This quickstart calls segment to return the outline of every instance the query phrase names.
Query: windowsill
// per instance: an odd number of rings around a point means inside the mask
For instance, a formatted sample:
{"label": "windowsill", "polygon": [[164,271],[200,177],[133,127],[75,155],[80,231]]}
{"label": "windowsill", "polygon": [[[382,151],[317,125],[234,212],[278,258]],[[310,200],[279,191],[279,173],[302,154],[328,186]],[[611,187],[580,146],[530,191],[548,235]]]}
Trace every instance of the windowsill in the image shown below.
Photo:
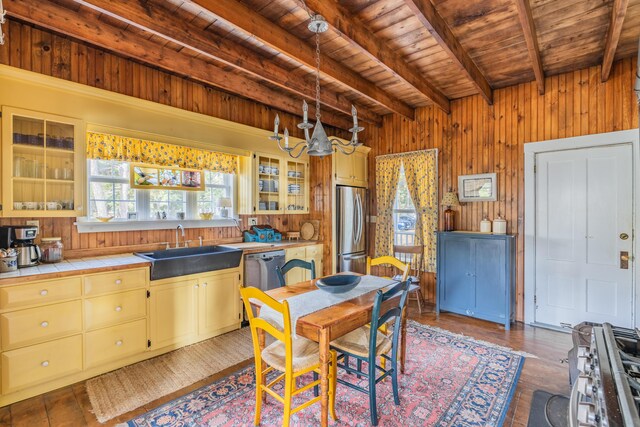
{"label": "windowsill", "polygon": [[177,220],[173,219],[161,220],[112,220],[108,222],[103,222],[85,217],[79,217],[75,224],[79,233],[106,232],[135,231],[140,230],[157,230],[174,229],[181,225],[185,228],[206,228],[229,227],[236,227],[237,224],[233,218],[214,218],[210,220],[193,219]]}

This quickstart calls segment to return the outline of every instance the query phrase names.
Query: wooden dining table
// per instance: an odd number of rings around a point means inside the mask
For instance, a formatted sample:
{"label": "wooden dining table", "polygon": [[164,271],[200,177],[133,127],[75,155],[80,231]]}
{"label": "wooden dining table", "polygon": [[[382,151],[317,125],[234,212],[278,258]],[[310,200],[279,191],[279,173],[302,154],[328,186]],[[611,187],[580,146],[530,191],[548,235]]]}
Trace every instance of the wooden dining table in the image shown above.
{"label": "wooden dining table", "polygon": [[[358,297],[337,304],[298,318],[295,328],[297,336],[306,338],[319,343],[319,356],[321,372],[321,426],[328,426],[329,400],[330,342],[371,322],[374,302],[377,291],[372,291]],[[270,290],[265,293],[280,301],[298,295],[319,289],[315,286],[315,280],[307,281]],[[400,372],[404,374],[405,366],[406,338],[406,310],[403,310],[401,321],[400,353]],[[381,312],[398,305],[399,295],[382,303]],[[408,291],[413,292],[417,290],[418,286],[412,285]],[[264,336],[261,336],[260,346],[264,349]]]}

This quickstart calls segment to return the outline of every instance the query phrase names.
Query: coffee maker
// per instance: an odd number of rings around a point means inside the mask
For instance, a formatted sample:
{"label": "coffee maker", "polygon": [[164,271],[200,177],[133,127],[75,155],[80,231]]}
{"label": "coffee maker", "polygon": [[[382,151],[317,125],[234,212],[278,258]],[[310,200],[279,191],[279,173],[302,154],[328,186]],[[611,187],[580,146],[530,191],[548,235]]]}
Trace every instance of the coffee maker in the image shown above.
{"label": "coffee maker", "polygon": [[34,226],[2,226],[0,229],[0,248],[15,248],[17,252],[17,262],[19,268],[34,266],[39,264],[41,253],[40,248],[33,242],[38,234],[38,227]]}

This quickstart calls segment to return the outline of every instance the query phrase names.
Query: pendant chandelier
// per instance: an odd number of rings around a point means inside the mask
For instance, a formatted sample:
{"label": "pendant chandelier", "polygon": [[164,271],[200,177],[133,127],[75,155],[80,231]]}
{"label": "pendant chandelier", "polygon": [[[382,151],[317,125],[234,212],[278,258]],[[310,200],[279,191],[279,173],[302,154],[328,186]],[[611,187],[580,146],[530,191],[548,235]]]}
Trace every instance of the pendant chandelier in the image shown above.
{"label": "pendant chandelier", "polygon": [[[365,129],[358,125],[357,110],[352,104],[353,127],[349,130],[353,136],[347,144],[336,138],[329,139],[321,123],[320,100],[320,34],[328,30],[328,25],[326,21],[321,15],[309,13],[310,17],[309,30],[315,34],[316,44],[316,91],[315,95],[316,111],[316,124],[311,124],[308,120],[308,104],[303,99],[303,121],[296,126],[304,130],[305,140],[293,146],[289,146],[289,130],[285,128],[283,138],[278,134],[279,118],[277,114],[274,121],[274,135],[269,138],[276,141],[281,150],[288,153],[291,158],[298,158],[305,152],[310,156],[324,157],[333,153],[335,148],[346,154],[353,154],[357,147],[363,145],[358,140],[358,133]],[[314,127],[311,138],[308,131]]]}

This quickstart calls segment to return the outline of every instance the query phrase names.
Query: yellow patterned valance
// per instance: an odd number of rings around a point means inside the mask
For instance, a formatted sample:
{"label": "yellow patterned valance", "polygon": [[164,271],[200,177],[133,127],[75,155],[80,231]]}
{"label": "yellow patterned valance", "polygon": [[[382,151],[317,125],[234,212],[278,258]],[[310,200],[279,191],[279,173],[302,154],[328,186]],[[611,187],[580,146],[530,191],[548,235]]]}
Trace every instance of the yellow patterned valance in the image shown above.
{"label": "yellow patterned valance", "polygon": [[187,168],[234,174],[238,171],[238,156],[229,154],[188,147],[150,141],[101,133],[88,132],[87,143],[87,157],[91,159],[106,160],[114,160],[149,164],[161,166],[177,166],[183,168]]}

